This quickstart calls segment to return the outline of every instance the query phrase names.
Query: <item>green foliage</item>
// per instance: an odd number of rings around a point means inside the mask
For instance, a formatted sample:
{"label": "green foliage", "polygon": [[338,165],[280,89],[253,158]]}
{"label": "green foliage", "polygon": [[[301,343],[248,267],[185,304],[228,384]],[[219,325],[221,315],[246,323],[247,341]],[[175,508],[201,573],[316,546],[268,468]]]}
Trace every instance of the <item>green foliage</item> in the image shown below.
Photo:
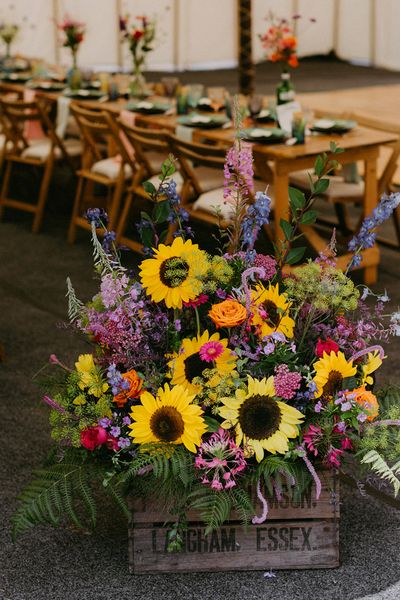
{"label": "green foliage", "polygon": [[393,485],[394,495],[397,496],[400,490],[400,460],[390,467],[381,455],[375,450],[371,450],[365,454],[361,460],[361,463],[368,465],[370,469],[382,479],[389,481]]}
{"label": "green foliage", "polygon": [[190,509],[199,510],[201,519],[206,524],[205,535],[209,534],[214,530],[220,528],[228,518],[232,508],[232,497],[227,491],[215,491],[203,485],[199,485],[192,493],[189,498]]}
{"label": "green foliage", "polygon": [[104,250],[98,238],[95,223],[93,220],[91,226],[93,251],[94,265],[97,272],[102,276],[107,274],[111,274],[115,276],[124,274],[126,270],[120,263],[117,255],[110,257]]}
{"label": "green foliage", "polygon": [[67,292],[66,296],[68,300],[68,316],[71,323],[77,320],[80,316],[84,307],[84,305],[77,297],[70,278],[68,276],[66,281],[67,285]]}

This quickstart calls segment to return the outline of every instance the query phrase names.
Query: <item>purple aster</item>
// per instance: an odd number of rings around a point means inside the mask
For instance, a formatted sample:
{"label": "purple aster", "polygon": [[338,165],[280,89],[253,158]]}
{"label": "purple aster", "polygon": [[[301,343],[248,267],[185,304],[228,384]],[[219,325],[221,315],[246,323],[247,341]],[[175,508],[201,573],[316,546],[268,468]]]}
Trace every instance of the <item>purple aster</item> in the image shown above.
{"label": "purple aster", "polygon": [[118,441],[118,446],[122,449],[128,448],[131,444],[131,440],[128,438],[124,437],[120,437]]}
{"label": "purple aster", "polygon": [[120,427],[116,426],[115,426],[110,429],[110,433],[113,437],[117,437],[121,434],[121,430]]}

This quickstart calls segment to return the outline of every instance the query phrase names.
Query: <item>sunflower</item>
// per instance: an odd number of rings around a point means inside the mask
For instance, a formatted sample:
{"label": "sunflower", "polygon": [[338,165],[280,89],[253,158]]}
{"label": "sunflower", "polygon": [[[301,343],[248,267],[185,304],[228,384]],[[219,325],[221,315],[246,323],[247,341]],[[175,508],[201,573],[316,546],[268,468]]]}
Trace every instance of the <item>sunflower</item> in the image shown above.
{"label": "sunflower", "polygon": [[140,404],[133,406],[130,415],[134,422],[129,426],[132,431],[128,434],[133,438],[133,442],[138,444],[157,443],[182,444],[191,452],[196,452],[196,446],[200,446],[202,435],[206,432],[207,427],[202,417],[202,412],[199,406],[192,404],[194,397],[182,386],[175,386],[170,388],[167,383],[163,388],[159,388],[156,397],[146,391],[140,395]]}
{"label": "sunflower", "polygon": [[262,338],[276,332],[282,333],[288,338],[292,338],[295,322],[289,315],[290,304],[285,294],[279,292],[279,285],[272,286],[271,283],[267,289],[262,284],[258,284],[252,294],[252,304],[254,313],[252,321]]}
{"label": "sunflower", "polygon": [[342,383],[345,378],[354,376],[357,370],[352,361],[347,361],[343,353],[339,352],[332,352],[328,355],[325,351],[322,358],[315,362],[313,366],[315,370],[314,382],[317,389],[315,394],[315,398],[323,397],[326,398],[332,398],[338,392],[342,390]]}
{"label": "sunflower", "polygon": [[[179,385],[183,385],[191,393],[196,394],[200,389],[192,383],[196,377],[200,377],[205,369],[216,369],[221,376],[229,374],[235,369],[236,363],[236,356],[231,350],[227,348],[228,339],[220,339],[219,333],[215,333],[210,337],[207,329],[202,335],[191,339],[187,338],[183,339],[180,350],[168,364],[172,371],[172,384]],[[210,347],[210,342],[214,342],[213,347],[219,350],[215,352],[213,360],[208,351]]]}
{"label": "sunflower", "polygon": [[276,399],[273,378],[258,380],[248,376],[247,394],[245,390],[237,390],[234,398],[222,398],[223,406],[219,409],[219,413],[225,420],[222,424],[222,428],[227,429],[234,427],[236,431],[236,445],[242,444],[246,451],[254,454],[259,463],[263,458],[265,450],[274,454],[278,452],[282,454],[288,451],[288,439],[298,437],[298,426],[304,418],[303,414],[293,407]]}
{"label": "sunflower", "polygon": [[367,357],[367,361],[362,367],[362,385],[373,385],[375,379],[370,375],[382,365],[382,360],[379,351],[375,351],[368,353]]}
{"label": "sunflower", "polygon": [[202,285],[200,279],[207,271],[208,265],[206,254],[195,244],[190,240],[185,241],[180,237],[176,237],[171,246],[161,244],[154,250],[155,257],[142,261],[140,268],[141,283],[154,302],[160,302],[164,300],[167,308],[182,308],[182,303],[191,301],[202,292]]}

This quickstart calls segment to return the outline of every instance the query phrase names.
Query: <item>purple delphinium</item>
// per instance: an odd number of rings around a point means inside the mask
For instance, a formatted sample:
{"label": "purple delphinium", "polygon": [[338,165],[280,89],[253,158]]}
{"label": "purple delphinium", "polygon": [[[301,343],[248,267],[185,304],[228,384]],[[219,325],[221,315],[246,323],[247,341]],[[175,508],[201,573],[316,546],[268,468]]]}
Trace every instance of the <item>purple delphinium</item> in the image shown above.
{"label": "purple delphinium", "polygon": [[90,224],[94,222],[96,229],[107,225],[108,221],[108,216],[105,210],[100,208],[91,208],[86,211],[86,218]]}
{"label": "purple delphinium", "polygon": [[271,199],[263,192],[260,191],[255,193],[255,202],[248,207],[245,215],[242,221],[242,246],[250,250],[254,248],[254,245],[261,229],[264,225],[269,223],[269,219],[271,206]]}
{"label": "purple delphinium", "polygon": [[384,194],[379,203],[370,215],[365,218],[358,233],[349,241],[348,250],[354,253],[348,268],[358,267],[361,263],[362,259],[361,251],[373,247],[375,243],[377,234],[375,230],[392,215],[393,211],[400,205],[400,193],[393,193],[389,195]]}

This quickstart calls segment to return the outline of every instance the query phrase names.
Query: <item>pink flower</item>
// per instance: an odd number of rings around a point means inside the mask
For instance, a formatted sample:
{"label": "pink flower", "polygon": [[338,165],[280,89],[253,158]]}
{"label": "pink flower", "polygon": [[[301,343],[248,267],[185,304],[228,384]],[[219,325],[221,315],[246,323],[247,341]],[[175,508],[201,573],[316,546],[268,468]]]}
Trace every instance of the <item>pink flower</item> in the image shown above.
{"label": "pink flower", "polygon": [[343,450],[332,447],[331,447],[327,454],[326,458],[326,462],[330,467],[335,468],[339,468],[341,464],[340,460],[340,456],[343,454]]}
{"label": "pink flower", "polygon": [[274,384],[275,388],[275,392],[278,397],[288,400],[291,400],[295,395],[297,391],[300,387],[302,378],[299,372],[291,372],[286,364],[281,364],[275,368]]}
{"label": "pink flower", "polygon": [[246,468],[247,463],[245,459],[243,450],[237,446],[235,442],[230,436],[228,432],[220,428],[217,433],[212,434],[208,441],[204,441],[199,448],[198,453],[195,459],[195,467],[201,472],[200,479],[204,485],[210,485],[212,489],[218,491],[236,486],[235,476]]}
{"label": "pink flower", "polygon": [[343,437],[341,440],[341,449],[344,450],[353,450],[353,446],[351,441],[350,438],[346,437]]}
{"label": "pink flower", "polygon": [[308,429],[305,433],[303,439],[308,451],[312,453],[316,456],[318,455],[318,445],[322,439],[322,429],[318,426],[313,425],[311,424]]}
{"label": "pink flower", "polygon": [[201,293],[198,297],[193,300],[187,301],[183,301],[183,305],[186,307],[191,307],[195,308],[207,302],[209,298],[210,297],[206,294]]}
{"label": "pink flower", "polygon": [[94,427],[89,427],[81,431],[80,434],[81,445],[92,452],[95,448],[104,444],[108,441],[108,435],[106,431],[103,427],[99,426],[92,426]]}
{"label": "pink flower", "polygon": [[206,362],[212,362],[216,360],[224,351],[224,347],[222,343],[215,341],[209,341],[201,346],[199,353],[201,359]]}
{"label": "pink flower", "polygon": [[276,260],[272,257],[268,255],[258,254],[257,252],[254,262],[254,266],[263,268],[265,273],[264,277],[260,277],[260,279],[268,280],[272,278],[276,273],[276,269],[277,265]]}
{"label": "pink flower", "polygon": [[328,337],[326,340],[321,340],[323,339],[319,338],[316,346],[315,353],[319,358],[322,358],[324,353],[327,353],[328,355],[332,352],[338,352],[339,348],[339,346],[335,341]]}

